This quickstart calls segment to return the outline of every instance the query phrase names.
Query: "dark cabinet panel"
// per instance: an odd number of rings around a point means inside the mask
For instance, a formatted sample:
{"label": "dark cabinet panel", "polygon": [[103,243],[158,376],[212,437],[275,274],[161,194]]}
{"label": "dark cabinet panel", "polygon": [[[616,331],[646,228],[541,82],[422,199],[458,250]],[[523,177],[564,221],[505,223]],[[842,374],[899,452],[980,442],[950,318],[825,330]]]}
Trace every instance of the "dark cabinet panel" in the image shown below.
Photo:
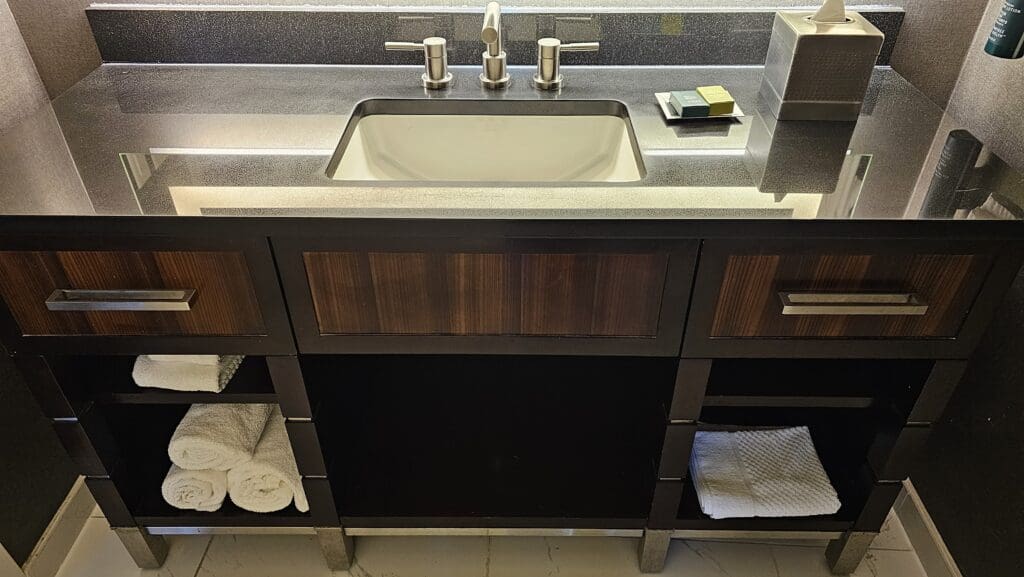
{"label": "dark cabinet panel", "polygon": [[[716,305],[711,330],[711,337],[774,337],[839,338],[860,337],[915,338],[952,337],[956,335],[992,261],[989,255],[967,254],[826,254],[780,254],[730,255],[726,260],[720,295]],[[894,309],[891,313],[868,314],[825,312],[827,305],[805,307],[804,312],[786,313],[780,294],[787,292],[821,295],[845,295],[843,306],[853,309],[858,296],[870,297],[886,294],[914,294],[927,308],[925,314],[901,314]]]}
{"label": "dark cabinet panel", "polygon": [[305,352],[571,354],[596,354],[674,356],[678,354],[698,243],[684,240],[590,239],[457,239],[429,238],[333,239],[277,238],[273,241],[300,348]]}
{"label": "dark cabinet panel", "polygon": [[656,336],[668,263],[667,254],[521,254],[305,252],[303,256],[321,334],[535,335],[540,336],[614,336],[650,338]]}
{"label": "dark cabinet panel", "polygon": [[682,353],[684,357],[957,358],[970,353],[1021,261],[1012,244],[988,240],[832,239],[809,238],[805,239],[720,239],[704,241]]}
{"label": "dark cabinet panel", "polygon": [[[240,252],[190,251],[52,251],[21,250],[17,251],[0,251],[0,291],[24,336],[62,335],[151,336],[160,335],[197,336],[244,336],[265,334],[266,330],[244,254]],[[187,290],[196,291],[189,310],[50,310],[47,302],[53,292],[59,290],[112,291]]]}

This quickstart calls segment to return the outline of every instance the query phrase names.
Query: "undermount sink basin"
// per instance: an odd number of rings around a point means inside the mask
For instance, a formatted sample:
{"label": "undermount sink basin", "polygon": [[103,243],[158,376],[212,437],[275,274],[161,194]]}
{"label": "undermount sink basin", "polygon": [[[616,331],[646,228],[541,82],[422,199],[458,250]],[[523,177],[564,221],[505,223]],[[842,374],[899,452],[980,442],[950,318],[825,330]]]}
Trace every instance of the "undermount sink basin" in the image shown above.
{"label": "undermount sink basin", "polygon": [[328,168],[328,176],[336,180],[355,181],[405,181],[502,183],[506,182],[593,183],[631,182],[643,178],[644,169],[626,106],[615,101],[397,100],[375,99],[362,102],[357,106]]}

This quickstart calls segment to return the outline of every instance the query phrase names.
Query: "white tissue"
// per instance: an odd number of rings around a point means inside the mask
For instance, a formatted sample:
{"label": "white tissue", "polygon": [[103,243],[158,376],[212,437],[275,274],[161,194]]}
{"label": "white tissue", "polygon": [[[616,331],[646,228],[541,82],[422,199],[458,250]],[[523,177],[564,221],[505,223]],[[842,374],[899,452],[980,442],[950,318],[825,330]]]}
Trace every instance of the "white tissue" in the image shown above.
{"label": "white tissue", "polygon": [[844,0],[825,0],[822,6],[810,20],[820,23],[846,23],[846,12]]}

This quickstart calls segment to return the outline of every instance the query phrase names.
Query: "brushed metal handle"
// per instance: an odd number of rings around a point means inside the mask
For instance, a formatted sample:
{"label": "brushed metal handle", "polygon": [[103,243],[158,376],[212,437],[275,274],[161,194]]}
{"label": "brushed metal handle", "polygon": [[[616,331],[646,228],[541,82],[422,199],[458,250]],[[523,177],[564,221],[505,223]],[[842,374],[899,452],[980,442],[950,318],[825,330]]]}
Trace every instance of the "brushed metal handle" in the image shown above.
{"label": "brushed metal handle", "polygon": [[821,316],[867,315],[878,316],[920,316],[927,313],[928,305],[915,293],[832,293],[810,292],[780,292],[779,296],[783,306],[782,315]]}
{"label": "brushed metal handle", "polygon": [[425,70],[421,77],[422,83],[425,88],[433,90],[446,88],[454,76],[448,71],[447,50],[447,42],[445,38],[437,37],[430,37],[425,39],[421,43],[411,42],[399,42],[391,41],[385,42],[384,47],[385,51],[422,51],[424,54]]}
{"label": "brushed metal handle", "polygon": [[53,311],[189,311],[196,295],[195,289],[170,290],[99,290],[77,289],[57,289],[50,294],[46,301],[47,309]]}

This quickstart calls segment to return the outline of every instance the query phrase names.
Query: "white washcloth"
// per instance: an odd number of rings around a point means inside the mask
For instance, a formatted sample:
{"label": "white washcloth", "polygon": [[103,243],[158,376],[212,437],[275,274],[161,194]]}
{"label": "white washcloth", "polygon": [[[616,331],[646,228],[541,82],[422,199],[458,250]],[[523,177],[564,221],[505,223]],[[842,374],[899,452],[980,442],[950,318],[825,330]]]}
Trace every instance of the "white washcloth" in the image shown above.
{"label": "white washcloth", "polygon": [[146,355],[150,360],[160,362],[173,362],[188,363],[202,365],[210,365],[215,366],[219,364],[221,357],[217,355]]}
{"label": "white washcloth", "polygon": [[212,470],[190,471],[172,465],[163,482],[161,489],[163,497],[167,503],[177,508],[202,511],[216,511],[220,508],[225,498],[227,490],[227,476],[225,472]]}
{"label": "white washcloth", "polygon": [[279,408],[275,409],[268,422],[251,461],[232,468],[228,473],[228,491],[232,501],[241,508],[252,512],[263,513],[281,510],[287,507],[294,501],[296,508],[302,512],[307,512],[309,507],[285,427],[285,422]]}
{"label": "white washcloth", "polygon": [[194,470],[211,469],[225,471],[250,460],[274,406],[269,404],[193,404],[180,422],[169,443],[168,452],[171,461],[183,469]]}
{"label": "white washcloth", "polygon": [[138,386],[148,388],[157,388],[182,391],[221,392],[232,378],[245,356],[238,355],[215,357],[219,360],[213,364],[155,360],[154,356],[144,356],[137,357],[132,374],[133,379]]}
{"label": "white washcloth", "polygon": [[841,504],[818,457],[807,426],[784,429],[730,432],[696,432],[690,468],[702,511],[714,519],[745,517],[795,517],[833,514],[839,510]]}

